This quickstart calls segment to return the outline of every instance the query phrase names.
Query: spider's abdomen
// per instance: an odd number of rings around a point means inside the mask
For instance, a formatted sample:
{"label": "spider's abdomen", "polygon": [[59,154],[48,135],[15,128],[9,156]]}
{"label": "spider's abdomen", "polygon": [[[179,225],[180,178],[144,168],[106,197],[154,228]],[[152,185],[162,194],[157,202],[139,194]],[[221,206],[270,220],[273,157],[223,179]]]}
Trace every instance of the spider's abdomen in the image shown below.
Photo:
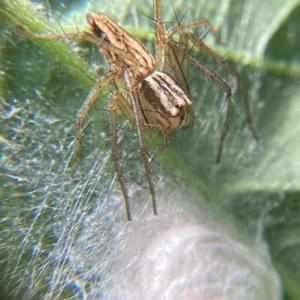
{"label": "spider's abdomen", "polygon": [[144,119],[148,127],[155,126],[159,126],[160,130],[164,132],[170,131],[182,125],[192,126],[194,123],[194,114],[191,106],[192,102],[187,97],[183,91],[175,82],[171,77],[164,73],[159,71],[155,71],[141,82],[141,88],[139,94]]}

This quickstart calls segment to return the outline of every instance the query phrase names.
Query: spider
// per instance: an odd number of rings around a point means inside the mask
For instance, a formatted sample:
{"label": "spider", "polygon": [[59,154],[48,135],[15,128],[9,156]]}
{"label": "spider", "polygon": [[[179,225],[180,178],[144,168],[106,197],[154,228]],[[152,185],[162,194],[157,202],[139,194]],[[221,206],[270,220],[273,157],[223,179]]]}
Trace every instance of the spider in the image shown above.
{"label": "spider", "polygon": [[[114,86],[115,90],[110,94],[109,101],[111,140],[111,152],[120,185],[124,198],[127,220],[132,220],[129,202],[129,197],[123,177],[119,161],[119,153],[117,139],[117,130],[116,109],[120,108],[128,120],[136,126],[139,138],[139,143],[147,181],[152,200],[153,214],[157,214],[156,198],[150,170],[146,139],[144,130],[157,128],[162,132],[165,148],[169,142],[168,135],[171,130],[181,126],[194,126],[194,113],[192,109],[192,103],[189,99],[189,91],[182,65],[184,59],[212,79],[219,85],[226,95],[227,110],[224,128],[220,140],[216,162],[220,161],[224,142],[229,128],[231,113],[231,88],[213,72],[204,66],[189,53],[187,46],[189,42],[212,57],[226,68],[236,79],[243,96],[246,108],[248,125],[254,136],[258,137],[252,125],[251,116],[247,94],[238,73],[219,56],[206,46],[202,40],[190,31],[194,27],[204,26],[215,35],[210,22],[206,19],[201,19],[185,24],[177,25],[165,32],[161,17],[161,0],[153,0],[154,14],[154,22],[156,41],[156,61],[146,47],[106,16],[94,13],[87,13],[86,18],[92,34],[84,31],[72,34],[42,35],[35,35],[28,32],[21,26],[17,25],[18,32],[30,38],[41,39],[72,39],[77,38],[91,42],[98,46],[101,53],[111,69],[97,80],[77,114],[76,121],[75,149],[76,163],[72,171],[73,176],[80,161],[80,146],[83,122],[89,110],[103,87],[110,83]],[[176,34],[181,37],[177,43],[172,37]]]}

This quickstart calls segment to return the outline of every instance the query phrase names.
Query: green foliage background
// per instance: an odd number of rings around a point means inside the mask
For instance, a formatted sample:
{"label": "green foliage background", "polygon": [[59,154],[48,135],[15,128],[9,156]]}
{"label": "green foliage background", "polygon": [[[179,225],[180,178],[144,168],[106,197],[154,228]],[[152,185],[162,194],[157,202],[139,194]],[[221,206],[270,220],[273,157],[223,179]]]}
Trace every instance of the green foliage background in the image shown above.
{"label": "green foliage background", "polygon": [[[35,33],[55,32],[54,28],[71,32],[86,27],[84,13],[90,10],[105,13],[153,49],[153,21],[143,15],[152,16],[151,1],[75,1],[30,3],[25,1],[6,1],[0,3],[0,117],[0,187],[0,218],[1,233],[0,248],[2,289],[12,291],[12,296],[21,295],[29,282],[34,299],[50,289],[45,278],[52,272],[50,266],[42,267],[49,255],[61,257],[56,250],[61,242],[63,250],[68,251],[68,243],[74,242],[81,223],[93,208],[94,199],[103,199],[103,208],[99,222],[107,229],[114,222],[124,221],[122,202],[116,195],[120,196],[112,165],[109,161],[109,145],[107,102],[108,88],[103,93],[89,115],[83,141],[83,160],[75,179],[70,179],[70,171],[74,162],[73,151],[74,117],[92,85],[90,78],[96,79],[99,73],[105,73],[106,67],[96,48],[81,42],[74,42],[71,47],[66,42],[29,40],[15,33],[14,23],[22,24]],[[214,164],[223,118],[224,94],[211,80],[191,69],[188,78],[192,92],[192,99],[198,122],[193,130],[172,132],[171,148],[161,152],[157,150],[160,139],[158,134],[149,134],[150,149],[156,157],[152,167],[156,176],[156,189],[159,197],[161,185],[165,178],[196,191],[231,217],[245,237],[264,239],[268,245],[274,264],[283,281],[286,299],[299,299],[300,257],[300,206],[299,189],[300,167],[300,84],[300,2],[295,0],[241,1],[204,1],[184,0],[163,6],[163,20],[175,21],[174,11],[179,19],[184,17],[183,22],[202,17],[210,19],[222,40],[223,45],[215,45],[209,35],[205,40],[218,53],[224,56],[240,73],[249,93],[254,122],[260,137],[259,143],[254,141],[245,123],[245,114],[240,93],[234,89],[235,113],[220,165]],[[136,138],[128,124],[121,125],[120,138],[123,167],[128,184],[133,190],[140,189],[141,197],[147,198]],[[235,81],[210,59],[196,52],[196,56],[235,88]],[[32,268],[40,276],[29,281],[28,273]],[[62,297],[69,295],[71,288],[63,287]],[[199,30],[200,37],[206,32]],[[74,230],[74,238],[69,238]]]}

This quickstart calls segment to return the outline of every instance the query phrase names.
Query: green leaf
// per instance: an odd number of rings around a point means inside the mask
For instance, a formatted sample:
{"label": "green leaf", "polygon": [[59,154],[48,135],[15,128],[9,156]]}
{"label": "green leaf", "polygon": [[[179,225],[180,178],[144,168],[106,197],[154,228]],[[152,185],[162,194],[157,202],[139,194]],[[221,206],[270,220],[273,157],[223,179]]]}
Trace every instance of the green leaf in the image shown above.
{"label": "green leaf", "polygon": [[[1,187],[0,222],[2,236],[0,258],[4,274],[2,284],[5,291],[12,291],[13,298],[24,294],[37,300],[48,292],[50,298],[79,297],[81,288],[80,283],[72,283],[70,265],[63,259],[62,252],[71,257],[76,238],[90,226],[91,218],[99,218],[97,228],[91,226],[91,232],[99,233],[101,253],[118,252],[115,240],[125,225],[125,214],[120,190],[110,156],[110,143],[108,105],[107,99],[112,87],[105,88],[86,119],[82,147],[82,161],[74,179],[70,177],[72,167],[75,163],[74,150],[75,116],[91,88],[98,76],[108,70],[96,47],[80,41],[47,41],[31,40],[18,35],[13,24],[21,24],[31,32],[46,33],[59,31],[76,32],[77,28],[87,30],[84,15],[86,11],[100,11],[110,17],[153,50],[154,39],[151,1],[114,1],[64,1],[64,5],[48,1],[37,3],[21,1],[8,1],[0,3],[0,54],[1,58],[0,91],[0,174]],[[197,121],[193,130],[177,130],[171,133],[171,147],[160,152],[161,137],[157,131],[147,135],[152,169],[158,201],[159,217],[185,215],[185,201],[215,207],[220,213],[219,224],[226,224],[229,218],[245,242],[265,241],[269,248],[273,263],[281,277],[287,299],[299,299],[300,255],[299,245],[300,203],[299,193],[300,113],[300,52],[299,1],[233,1],[201,1],[185,0],[162,4],[163,17],[168,28],[179,19],[182,23],[204,17],[210,19],[223,44],[215,44],[209,33],[204,40],[211,48],[226,59],[240,73],[248,91],[254,124],[259,136],[259,142],[255,141],[247,127],[243,100],[234,80],[221,66],[195,49],[193,55],[217,74],[233,88],[234,109],[232,121],[220,164],[214,164],[224,121],[225,97],[221,87],[191,66],[187,77]],[[136,133],[120,113],[119,133],[120,157],[124,177],[132,196],[131,206],[134,219],[151,218],[151,208]],[[186,196],[168,203],[169,192]],[[203,37],[207,32],[199,28],[198,35]],[[30,282],[31,269],[37,276]]]}

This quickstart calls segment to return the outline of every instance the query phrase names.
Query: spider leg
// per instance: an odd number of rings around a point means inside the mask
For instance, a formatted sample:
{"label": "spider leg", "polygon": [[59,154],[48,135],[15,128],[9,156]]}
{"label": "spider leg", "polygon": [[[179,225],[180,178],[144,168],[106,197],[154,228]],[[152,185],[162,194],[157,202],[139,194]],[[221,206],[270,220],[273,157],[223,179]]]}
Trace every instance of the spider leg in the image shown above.
{"label": "spider leg", "polygon": [[131,101],[128,99],[128,92],[126,87],[122,80],[121,79],[116,77],[113,81],[115,87],[118,92],[118,97],[116,98],[118,107],[120,108],[122,112],[129,121],[130,123],[134,125],[135,121],[134,113],[133,112],[131,104],[130,106]]}
{"label": "spider leg", "polygon": [[189,98],[190,96],[190,92],[187,80],[188,69],[188,65],[186,59],[182,56],[173,48],[167,45],[169,40],[173,40],[173,36],[177,34],[179,35],[179,43],[185,47],[186,51],[190,51],[188,47],[189,38],[183,33],[187,32],[191,29],[198,27],[205,27],[209,30],[207,31],[212,34],[216,42],[221,43],[216,33],[213,29],[213,27],[207,18],[202,18],[188,23],[180,24],[174,26],[168,30],[164,37],[165,51],[165,56],[163,70],[172,76],[179,85],[184,91]]}
{"label": "spider leg", "polygon": [[48,40],[65,39],[70,40],[76,38],[78,38],[80,34],[79,32],[77,33],[73,33],[67,34],[69,33],[59,34],[50,34],[36,35],[27,31],[26,30],[22,25],[16,24],[15,27],[16,31],[20,34],[32,39],[44,40]]}
{"label": "spider leg", "polygon": [[126,99],[122,99],[122,95],[117,92],[113,92],[110,96],[110,102],[109,106],[110,114],[110,119],[111,141],[111,148],[112,156],[117,174],[119,182],[121,187],[125,202],[125,206],[127,218],[128,221],[132,220],[130,208],[129,203],[129,198],[122,173],[119,160],[119,153],[117,141],[117,133],[116,110],[119,105],[124,101],[127,103]]}
{"label": "spider leg", "polygon": [[162,24],[161,15],[161,1],[159,0],[153,0],[154,18],[155,35],[156,39],[155,47],[156,49],[156,60],[155,69],[158,70],[162,70],[165,63],[164,61],[165,57],[165,51],[166,53],[165,46],[165,40],[164,35],[165,37],[164,29]]}
{"label": "spider leg", "polygon": [[[196,27],[203,26],[207,27],[213,35],[217,41],[219,41],[211,23],[206,19],[202,18],[185,24],[181,24],[174,26],[170,29],[169,29],[165,35],[163,24],[161,18],[161,1],[159,0],[153,1],[154,13],[154,21],[156,41],[156,70],[160,70],[170,74],[173,78],[179,85],[183,89],[187,96],[191,96],[186,78],[187,70],[187,64],[183,57],[178,55],[178,54],[174,48],[168,46],[168,41],[172,39],[174,34],[179,34],[185,31]],[[182,43],[182,39],[180,36],[180,40]]]}
{"label": "spider leg", "polygon": [[212,25],[209,20],[205,18],[201,18],[187,23],[181,24],[176,25],[170,28],[167,32],[165,38],[167,40],[172,39],[174,34],[179,34],[181,35],[183,33],[189,32],[190,29],[193,29],[199,27],[205,27],[209,30],[207,31],[212,34],[216,42],[219,43],[221,42],[217,35],[216,31],[214,30]]}
{"label": "spider leg", "polygon": [[182,34],[188,39],[196,46],[205,53],[209,55],[216,61],[224,67],[236,80],[238,84],[238,86],[242,94],[243,99],[247,117],[247,123],[249,128],[252,133],[253,137],[258,140],[258,135],[253,125],[251,111],[249,103],[248,95],[245,88],[240,76],[238,72],[233,68],[220,56],[208,47],[205,44],[200,38],[191,33],[186,32]]}
{"label": "spider leg", "polygon": [[96,81],[93,88],[92,89],[84,102],[81,107],[77,115],[76,120],[76,126],[75,145],[76,163],[72,170],[71,175],[73,177],[76,171],[79,164],[81,158],[80,154],[82,130],[82,125],[85,118],[92,104],[93,104],[101,90],[104,86],[114,79],[117,75],[114,71],[110,71]]}
{"label": "spider leg", "polygon": [[[165,35],[164,29],[161,18],[161,0],[153,0],[154,14],[154,22],[156,41],[156,70],[160,70],[170,75],[183,90],[188,97],[190,96],[190,92],[186,78],[186,74],[187,66],[182,56],[179,56],[175,48],[169,47],[167,42],[169,38],[168,34],[169,32]],[[177,32],[178,27],[175,26],[173,31],[170,32],[170,36]]]}
{"label": "spider leg", "polygon": [[103,48],[115,54],[120,55],[127,60],[132,62],[131,63],[132,68],[136,74],[139,64],[139,60],[131,53],[118,48],[115,46],[107,42],[102,38],[95,36],[94,35],[84,31],[76,33],[53,34],[36,35],[25,30],[23,26],[17,24],[15,27],[19,34],[21,34],[29,38],[40,40],[71,40],[76,38],[87,41],[94,44],[100,48]]}
{"label": "spider leg", "polygon": [[151,174],[148,158],[146,139],[144,131],[143,124],[142,110],[140,102],[139,96],[136,89],[136,81],[133,73],[130,69],[126,69],[124,73],[124,78],[126,86],[130,95],[130,98],[132,103],[132,107],[134,115],[135,125],[137,126],[138,136],[139,136],[140,150],[141,152],[147,179],[149,189],[152,200],[153,212],[154,215],[157,215],[157,210],[155,193]]}
{"label": "spider leg", "polygon": [[199,62],[186,51],[185,47],[180,44],[175,42],[175,41],[170,40],[169,42],[169,46],[175,49],[182,56],[199,70],[205,74],[209,77],[221,87],[226,95],[227,110],[226,115],[226,119],[224,124],[224,128],[221,136],[220,139],[218,152],[216,160],[216,163],[219,163],[221,158],[223,146],[226,136],[228,132],[231,118],[232,96],[232,92],[230,86],[219,77],[212,71]]}
{"label": "spider leg", "polygon": [[[165,49],[164,60],[164,64],[162,70],[171,76],[181,88],[189,98],[190,96],[190,91],[189,86],[187,80],[187,72],[188,68],[186,59],[175,50],[177,49],[169,46],[166,46]],[[181,44],[184,46],[185,42],[181,40]]]}

